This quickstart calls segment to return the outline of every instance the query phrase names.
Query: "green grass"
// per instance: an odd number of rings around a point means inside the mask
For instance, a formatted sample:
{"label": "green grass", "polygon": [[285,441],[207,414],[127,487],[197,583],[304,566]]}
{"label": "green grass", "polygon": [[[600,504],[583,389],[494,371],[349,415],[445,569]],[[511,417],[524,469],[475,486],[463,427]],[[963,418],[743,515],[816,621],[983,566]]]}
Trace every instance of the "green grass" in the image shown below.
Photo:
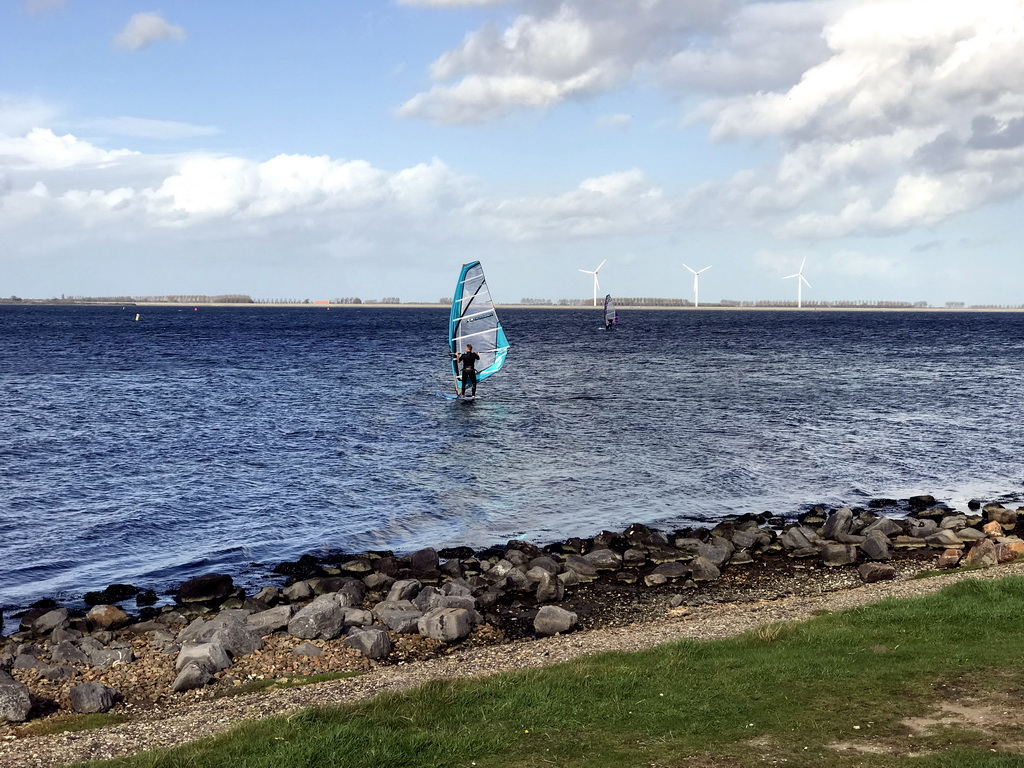
{"label": "green grass", "polygon": [[[983,701],[1008,700],[1014,710],[1024,684],[1024,577],[1011,577],[996,581],[965,581],[923,599],[887,601],[798,623],[773,625],[727,641],[682,641],[643,652],[604,654],[542,669],[511,673],[475,681],[436,681],[402,694],[386,694],[356,705],[308,710],[291,716],[245,724],[220,737],[91,766],[143,768],[212,768],[223,766],[279,768],[409,767],[458,766],[537,768],[544,766],[615,768],[658,766],[678,768],[739,768],[777,764],[788,768],[837,767],[991,768],[1024,767],[1024,756],[1005,751],[1002,744],[1024,744],[1024,727],[1004,724],[995,736],[958,724],[911,736],[903,718],[928,716],[951,691],[975,691]],[[880,754],[841,752],[829,746],[840,741],[880,749]]]}
{"label": "green grass", "polygon": [[298,687],[328,681],[360,676],[364,672],[358,671],[346,671],[348,672],[327,673],[315,675],[295,675],[288,677],[252,680],[233,687],[220,690],[214,693],[213,698],[222,698],[238,696],[266,690],[277,690]]}

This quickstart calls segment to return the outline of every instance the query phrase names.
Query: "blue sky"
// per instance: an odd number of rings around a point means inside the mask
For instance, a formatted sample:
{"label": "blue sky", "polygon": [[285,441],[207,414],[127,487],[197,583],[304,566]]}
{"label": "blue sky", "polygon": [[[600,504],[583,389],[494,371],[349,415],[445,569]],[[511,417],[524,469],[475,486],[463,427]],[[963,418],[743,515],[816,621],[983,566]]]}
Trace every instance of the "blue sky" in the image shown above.
{"label": "blue sky", "polygon": [[701,299],[795,299],[795,281],[783,281],[806,257],[804,298],[1023,304],[1021,198],[1024,180],[1024,0],[806,0],[795,2],[712,0],[349,0],[299,3],[182,0],[162,6],[128,0],[10,0],[0,13],[0,296],[245,293],[261,298],[399,297],[409,302],[447,297],[461,263],[480,258],[498,301],[588,296],[590,270],[603,261],[601,288],[620,296],[691,296],[692,278],[682,265],[713,268],[701,277]]}

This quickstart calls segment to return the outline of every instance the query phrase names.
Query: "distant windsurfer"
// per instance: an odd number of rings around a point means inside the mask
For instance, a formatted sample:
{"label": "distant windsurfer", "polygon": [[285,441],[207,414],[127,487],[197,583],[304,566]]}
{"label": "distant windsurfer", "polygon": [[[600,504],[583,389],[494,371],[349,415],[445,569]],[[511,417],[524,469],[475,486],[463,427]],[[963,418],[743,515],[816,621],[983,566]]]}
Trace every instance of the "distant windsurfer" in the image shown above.
{"label": "distant windsurfer", "polygon": [[458,362],[462,366],[461,381],[461,396],[465,397],[466,393],[467,384],[471,384],[471,396],[475,397],[476,393],[477,379],[475,367],[476,362],[480,360],[480,356],[474,352],[471,344],[467,344],[465,352],[457,358]]}

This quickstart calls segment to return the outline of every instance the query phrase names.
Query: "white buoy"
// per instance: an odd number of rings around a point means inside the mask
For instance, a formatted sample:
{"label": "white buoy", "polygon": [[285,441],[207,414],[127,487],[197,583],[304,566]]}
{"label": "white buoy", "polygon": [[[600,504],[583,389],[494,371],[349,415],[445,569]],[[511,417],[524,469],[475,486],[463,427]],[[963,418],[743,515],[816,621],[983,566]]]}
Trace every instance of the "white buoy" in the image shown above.
{"label": "white buoy", "polygon": [[140,314],[136,314],[134,319],[135,321],[139,321],[140,317]]}

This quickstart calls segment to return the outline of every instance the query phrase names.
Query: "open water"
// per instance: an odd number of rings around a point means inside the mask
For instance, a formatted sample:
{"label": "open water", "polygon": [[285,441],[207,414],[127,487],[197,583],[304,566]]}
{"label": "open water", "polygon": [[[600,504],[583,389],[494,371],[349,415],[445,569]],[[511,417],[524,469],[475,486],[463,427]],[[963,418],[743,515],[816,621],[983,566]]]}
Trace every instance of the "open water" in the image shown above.
{"label": "open water", "polygon": [[955,505],[1023,490],[1024,438],[1017,425],[1024,406],[1024,314],[704,311],[622,311],[619,329],[604,333],[598,311],[505,309],[501,314],[512,347],[505,370],[480,385],[480,399],[470,405],[434,396],[451,388],[446,347],[447,309],[0,307],[0,606],[12,609],[47,595],[69,600],[117,581],[162,591],[200,572],[229,572],[241,583],[260,584],[268,566],[307,552],[496,543],[516,536],[544,542],[640,522],[673,528],[743,512],[797,513],[812,503],[841,504],[928,492]]}

